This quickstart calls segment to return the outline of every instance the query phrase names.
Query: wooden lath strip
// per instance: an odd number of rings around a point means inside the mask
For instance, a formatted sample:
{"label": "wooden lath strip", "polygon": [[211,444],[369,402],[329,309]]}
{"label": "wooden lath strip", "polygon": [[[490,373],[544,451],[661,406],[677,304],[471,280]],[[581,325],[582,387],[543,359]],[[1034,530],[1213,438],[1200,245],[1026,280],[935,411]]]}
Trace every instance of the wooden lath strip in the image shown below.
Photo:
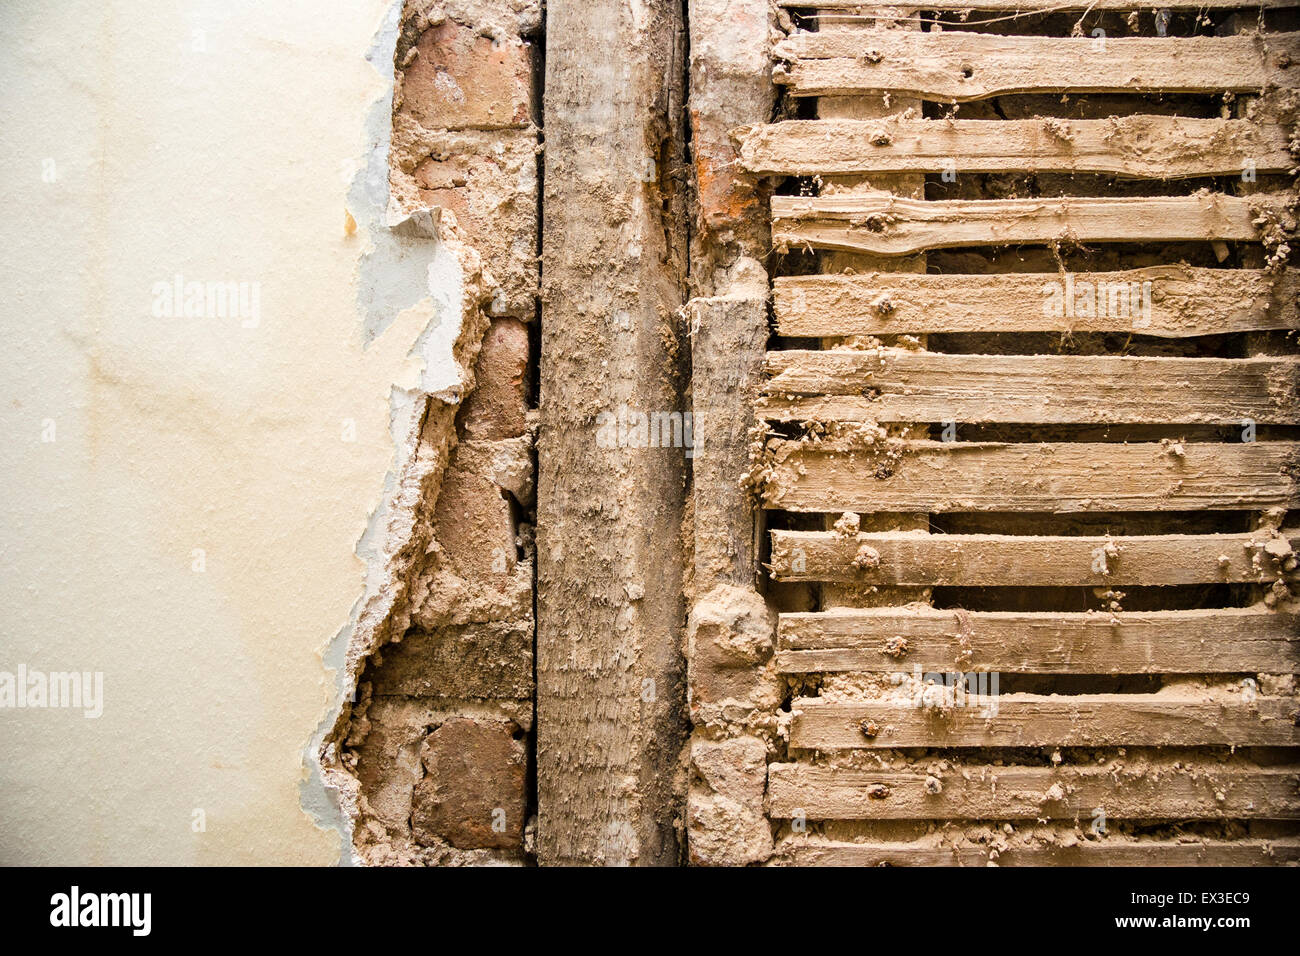
{"label": "wooden lath strip", "polygon": [[767,353],[765,391],[757,406],[761,418],[789,421],[812,421],[1076,423],[1237,424],[1246,419],[1262,424],[1300,424],[1300,359],[1293,357],[1261,357],[1244,359],[929,353],[893,348],[865,350],[786,350]]}
{"label": "wooden lath strip", "polygon": [[[1157,4],[1149,0],[1067,0],[1058,3],[1051,0],[949,0],[945,2],[920,4],[906,9],[949,11],[990,11],[1032,14],[1086,10],[1132,10],[1148,13],[1154,8],[1176,10],[1211,10],[1234,9],[1252,12],[1262,9],[1281,9],[1297,6],[1296,0],[1169,0],[1158,0]],[[861,0],[819,0],[815,4],[805,0],[776,0],[778,6],[789,8],[806,8],[810,6],[826,10],[857,10],[863,7]]]}
{"label": "wooden lath strip", "polygon": [[[1038,445],[929,450],[937,443],[889,440],[876,428],[811,429],[804,442],[772,441],[762,469],[767,504],[812,512],[985,510],[1110,511],[1258,507],[1263,498],[1296,499],[1297,449],[1167,445]],[[1300,422],[1294,403],[1298,369],[1289,358],[1268,369],[1237,364],[1185,365],[1178,361],[1071,363],[1047,356],[921,356],[888,350],[769,355],[769,388],[759,413],[783,421],[1235,424]],[[1086,615],[959,612],[886,608],[781,616],[777,665],[786,672],[940,670],[1046,673],[1193,673],[1286,672],[1297,668],[1297,617],[1260,608]],[[791,124],[746,136],[744,159],[758,172],[839,175],[1038,170],[1159,178],[1236,173],[1247,160],[1277,172],[1290,167],[1284,130],[1138,116],[1113,123],[937,123],[933,121]],[[1221,771],[1215,781],[1165,766],[1126,776],[1116,768],[998,768],[1007,785],[945,773],[938,788],[923,774],[834,770],[795,764],[771,768],[771,815],[866,820],[1072,819],[1102,804],[1115,819],[1300,819],[1296,768]],[[794,701],[791,750],[929,747],[1299,745],[1294,700],[1162,695],[1011,696],[985,700]],[[955,246],[1088,242],[1259,241],[1257,199],[1236,205],[1202,194],[1165,199],[934,203],[877,195],[775,200],[773,244],[891,257]],[[1097,69],[1097,46],[1072,45],[1074,64],[1040,51],[1005,64],[992,54],[943,65],[944,46],[995,46],[1006,38],[965,34],[939,40],[939,56],[927,63],[927,41],[944,36],[843,31],[818,38],[854,52],[833,62],[796,61],[789,68],[796,95],[849,96],[882,90],[953,101],[1067,82],[1134,91],[1175,76],[1188,92],[1227,90],[1253,70],[1270,86],[1297,51],[1292,35],[1281,58],[1271,36],[1227,66],[1186,53],[1205,44],[1161,43],[1167,61],[1133,46]],[[1003,310],[1058,331],[1087,329],[1094,320],[1137,334],[1213,334],[1234,321],[1285,328],[1296,321],[1294,295],[1280,300],[1261,272],[1259,292],[1213,307],[1200,287],[1187,289],[1191,308],[1153,300],[1140,325],[1112,310],[1077,317],[1044,309],[1043,279],[1031,292],[1036,318],[998,299],[972,309],[970,331],[990,332]],[[990,862],[987,846],[957,851],[903,844],[850,847],[794,838],[783,847],[790,861],[835,863],[834,852],[879,856],[871,862]],[[817,534],[842,583],[896,586],[871,541],[906,549],[894,536]],[[1154,850],[1182,863],[1248,862],[1275,851],[1294,862],[1300,850],[1244,840],[1190,848],[1164,840]],[[1243,551],[1194,574],[1259,580],[1277,561],[1252,564],[1240,536],[1223,535]],[[879,67],[905,80],[808,92],[801,80],[871,74]],[[881,334],[904,332],[889,296],[877,291],[861,314]],[[1149,842],[1137,854],[1127,843],[1105,851],[1106,865],[1155,864]],[[1053,846],[1036,846],[997,862],[1068,863]],[[1070,569],[1091,584],[1118,584],[1096,570],[1092,551],[1081,573],[1077,540]],[[1176,563],[1176,547],[1153,545],[1155,560]],[[892,58],[883,46],[900,38],[914,52]],[[1009,543],[976,535],[996,560]],[[978,560],[974,553],[956,558],[956,570],[967,574]],[[1101,540],[1102,561],[1119,564]],[[1262,145],[1269,159],[1246,155]],[[830,310],[812,321],[835,322]]]}
{"label": "wooden lath strip", "polygon": [[880,672],[996,672],[1052,674],[1285,673],[1300,669],[1300,617],[1261,607],[1106,613],[1026,612],[968,612],[927,608],[880,608],[780,615],[777,666],[784,673]]}
{"label": "wooden lath strip", "polygon": [[1092,512],[1294,508],[1300,505],[1295,476],[1300,469],[1300,444],[1291,442],[1209,443],[980,443],[886,440],[870,446],[776,440],[767,445],[771,456],[763,478],[763,501],[769,507],[802,512],[923,511],[927,512],[980,511]]}
{"label": "wooden lath strip", "polygon": [[1300,841],[1293,838],[1273,840],[1255,839],[1175,842],[1108,837],[1103,840],[1083,840],[1071,845],[1008,846],[1001,850],[971,842],[960,847],[926,847],[911,843],[856,843],[800,841],[786,845],[782,855],[790,865],[871,867],[886,866],[986,866],[993,862],[1000,866],[1181,867],[1290,865],[1300,862]]}
{"label": "wooden lath strip", "polygon": [[739,130],[741,164],[755,174],[803,175],[896,172],[1025,172],[1048,171],[1102,173],[1125,177],[1162,179],[1239,173],[1252,162],[1257,172],[1283,173],[1295,166],[1286,129],[1277,123],[1153,116],[1128,116],[1102,120],[921,120],[869,121],[840,120],[790,121]]}
{"label": "wooden lath strip", "polygon": [[[1300,285],[1293,271],[1272,274],[1262,270],[1197,268],[1173,265],[1112,272],[996,274],[985,275],[888,273],[785,277],[774,279],[774,307],[778,334],[788,336],[875,335],[896,333],[1073,331],[1078,332],[1126,331],[1165,338],[1300,327],[1300,310],[1296,306]],[[1142,316],[1143,327],[1135,330],[1133,315],[1096,307],[1098,291],[1106,302],[1121,289],[1137,289],[1144,306],[1149,297],[1150,311]],[[1045,308],[1053,291],[1060,289],[1062,309]]]}
{"label": "wooden lath strip", "polygon": [[1300,746],[1300,729],[1296,725],[1296,700],[1288,698],[1258,697],[1248,703],[1239,696],[1219,701],[1193,697],[1123,694],[1060,696],[1015,695],[968,697],[965,706],[925,707],[926,699],[942,701],[942,688],[934,684],[920,700],[833,703],[818,699],[797,699],[793,705],[790,747],[819,750],[915,747],[942,748],[1079,746]]}
{"label": "wooden lath strip", "polygon": [[1245,768],[1208,765],[1194,769],[1167,763],[1078,767],[958,766],[938,776],[923,772],[880,770],[866,771],[792,764],[771,764],[768,768],[769,814],[775,818],[866,820],[940,819],[998,820],[1090,819],[1095,808],[1103,808],[1108,819],[1176,820],[1300,819],[1300,768]]}
{"label": "wooden lath strip", "polygon": [[1300,33],[1280,33],[1215,37],[1116,38],[1009,36],[956,31],[928,32],[867,30],[798,32],[777,44],[773,55],[788,62],[773,73],[797,97],[844,95],[885,91],[943,102],[960,102],[1012,93],[1205,93],[1262,91],[1270,88],[1295,86],[1292,63],[1300,64]]}
{"label": "wooden lath strip", "polygon": [[830,532],[775,530],[771,534],[770,574],[777,581],[826,581],[866,585],[947,586],[1169,586],[1208,583],[1269,583],[1287,572],[1281,563],[1295,557],[1285,550],[1300,551],[1300,532],[1277,538],[1266,532],[1193,535],[1041,536],[905,532],[863,533],[848,537]]}
{"label": "wooden lath strip", "polygon": [[775,196],[771,201],[773,243],[777,248],[806,247],[899,256],[931,249],[986,245],[1047,244],[1068,240],[1073,242],[1260,241],[1261,235],[1256,222],[1260,207],[1275,205],[1265,195],[1248,198],[1216,194],[1170,197],[1009,199],[928,201],[899,198],[886,193],[863,195],[819,197]]}

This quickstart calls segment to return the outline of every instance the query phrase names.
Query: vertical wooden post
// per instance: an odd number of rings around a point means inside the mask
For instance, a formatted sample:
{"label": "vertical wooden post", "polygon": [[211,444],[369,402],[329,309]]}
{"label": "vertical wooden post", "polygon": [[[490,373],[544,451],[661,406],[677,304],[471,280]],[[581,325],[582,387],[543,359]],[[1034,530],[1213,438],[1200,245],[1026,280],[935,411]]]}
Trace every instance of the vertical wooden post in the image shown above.
{"label": "vertical wooden post", "polygon": [[681,4],[664,0],[552,0],[548,3],[542,248],[543,282],[538,524],[538,860],[544,864],[677,864],[682,793],[678,759],[686,734],[682,631],[684,620],[682,524],[686,477],[684,447],[644,447],[641,415],[682,415],[682,306],[685,300],[686,198],[680,189],[685,45]]}

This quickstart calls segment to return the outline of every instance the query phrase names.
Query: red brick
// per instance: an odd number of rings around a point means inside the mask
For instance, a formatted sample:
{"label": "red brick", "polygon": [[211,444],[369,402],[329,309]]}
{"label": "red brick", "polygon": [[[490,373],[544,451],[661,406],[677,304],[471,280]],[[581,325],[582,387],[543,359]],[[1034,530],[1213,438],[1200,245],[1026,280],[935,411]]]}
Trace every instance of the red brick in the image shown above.
{"label": "red brick", "polygon": [[435,536],[456,575],[472,580],[505,582],[516,564],[515,528],[509,504],[496,486],[485,478],[459,469],[454,464],[446,471],[435,509]]}
{"label": "red brick", "polygon": [[530,348],[528,326],[514,319],[500,319],[492,322],[485,336],[476,368],[476,383],[463,408],[461,421],[467,437],[477,440],[492,440],[518,437],[527,431],[527,374]]}
{"label": "red brick", "polygon": [[465,718],[450,718],[427,737],[420,756],[427,776],[415,788],[411,819],[414,835],[426,845],[436,837],[460,849],[520,847],[526,806],[525,784],[526,758],[524,745],[513,738],[514,725],[502,722],[481,722]]}
{"label": "red brick", "polygon": [[496,41],[449,19],[423,32],[416,44],[417,54],[407,67],[402,78],[400,111],[406,113],[428,128],[499,128],[528,125],[531,75],[531,52],[528,45],[516,39]]}
{"label": "red brick", "polygon": [[761,214],[762,205],[758,183],[752,179],[739,175],[739,156],[728,130],[721,124],[708,124],[693,110],[690,116],[692,124],[692,143],[696,172],[699,216],[701,224],[707,229],[718,230],[733,227]]}
{"label": "red brick", "polygon": [[490,311],[492,315],[529,318],[535,313],[539,279],[537,252],[537,140],[533,130],[455,131],[427,131],[407,118],[393,125],[393,155],[396,160],[390,174],[393,197],[405,208],[435,205],[451,212],[468,242],[479,252],[494,281]]}

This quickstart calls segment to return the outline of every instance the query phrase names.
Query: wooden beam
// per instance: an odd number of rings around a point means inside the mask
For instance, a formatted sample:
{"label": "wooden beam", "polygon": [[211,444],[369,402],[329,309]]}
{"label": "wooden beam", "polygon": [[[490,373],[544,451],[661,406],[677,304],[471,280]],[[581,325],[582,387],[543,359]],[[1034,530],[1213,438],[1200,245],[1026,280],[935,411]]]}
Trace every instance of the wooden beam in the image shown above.
{"label": "wooden beam", "polygon": [[763,496],[768,507],[805,512],[948,511],[1037,511],[1053,513],[1222,509],[1262,510],[1300,507],[1295,475],[1300,472],[1300,444],[1289,442],[1257,442],[1237,444],[1185,443],[974,443],[888,440],[868,446],[778,440],[769,442],[770,462],[764,475]]}
{"label": "wooden beam", "polygon": [[1300,33],[1278,33],[1215,37],[1127,37],[1117,38],[1012,36],[961,31],[921,32],[873,30],[849,33],[845,31],[796,32],[776,45],[773,55],[788,62],[773,75],[797,97],[839,95],[883,91],[945,102],[960,102],[1013,93],[1198,93],[1245,92],[1294,86]]}
{"label": "wooden beam", "polygon": [[1137,612],[967,612],[924,607],[880,608],[780,615],[777,665],[783,673],[848,672],[900,673],[918,669],[926,673],[949,672],[1079,673],[1096,674],[1292,672],[1300,669],[1300,616],[1259,607]]}
{"label": "wooden beam", "polygon": [[1233,841],[1181,839],[1187,842],[1151,839],[1141,840],[1113,837],[1100,840],[1081,840],[1070,845],[1048,844],[1027,847],[1011,845],[1001,850],[971,842],[960,847],[920,846],[915,843],[855,843],[798,841],[777,850],[791,865],[868,867],[889,866],[1012,866],[1178,867],[1291,865],[1300,862],[1300,840],[1289,838],[1273,840],[1246,839]]}
{"label": "wooden beam", "polygon": [[812,421],[1078,423],[1237,424],[1246,419],[1262,424],[1300,424],[1300,358],[1262,357],[1239,359],[1114,356],[947,354],[878,347],[870,350],[786,350],[767,353],[765,393],[758,404],[760,418],[788,421]]}
{"label": "wooden beam", "polygon": [[1216,175],[1238,175],[1253,162],[1258,173],[1288,172],[1296,162],[1289,149],[1289,134],[1281,124],[1248,121],[1136,115],[1100,120],[907,120],[873,121],[839,120],[790,121],[738,130],[741,162],[750,172],[762,175],[820,175],[889,172],[1084,172],[1159,179]]}
{"label": "wooden beam", "polygon": [[1129,764],[1119,761],[1110,765],[1045,767],[960,765],[937,775],[917,771],[859,770],[792,764],[769,764],[769,814],[775,818],[862,820],[1008,820],[1089,819],[1095,808],[1103,808],[1108,819],[1174,820],[1300,819],[1300,767],[1256,768],[1214,765]]}
{"label": "wooden beam", "polygon": [[633,12],[619,0],[551,0],[547,8],[545,200],[541,233],[543,269],[537,524],[537,857],[542,865],[675,865],[679,860],[683,798],[672,780],[686,736],[684,681],[683,491],[687,474],[683,448],[629,448],[597,439],[597,417],[627,408],[685,411],[677,377],[684,359],[676,337],[686,330],[664,324],[684,306],[686,231],[685,195],[672,192],[672,177],[646,176],[647,143],[655,143],[664,168],[681,168],[684,112],[683,11],[681,2],[646,0]]}
{"label": "wooden beam", "polygon": [[[1020,694],[969,700],[968,706],[926,707],[923,700],[828,702],[814,698],[794,700],[790,747],[815,750],[921,747],[934,748],[1096,746],[1300,746],[1300,729],[1296,725],[1297,702],[1291,698],[1258,697],[1248,703],[1240,697],[1216,701],[1195,697],[1131,694],[1048,696]],[[875,734],[868,737],[864,725]]]}
{"label": "wooden beam", "polygon": [[994,245],[1048,244],[1060,241],[1087,242],[1260,241],[1261,235],[1256,222],[1261,205],[1276,205],[1265,196],[1243,197],[1215,194],[1168,197],[1006,199],[929,201],[898,198],[886,192],[866,195],[818,197],[774,196],[771,201],[774,245],[779,248],[806,247],[898,256],[936,248]]}
{"label": "wooden beam", "polygon": [[[1185,535],[1031,536],[988,534],[931,534],[924,532],[861,533],[848,537],[830,532],[777,530],[772,532],[771,575],[778,581],[828,581],[866,585],[946,586],[1165,586],[1207,583],[1269,583],[1286,572],[1265,547],[1272,538],[1266,533]],[[1295,552],[1300,552],[1300,533],[1292,533],[1286,541]]]}
{"label": "wooden beam", "polygon": [[[1137,331],[1146,336],[1175,337],[1300,328],[1300,310],[1296,306],[1300,288],[1295,272],[1270,273],[1251,269],[1209,269],[1174,265],[1112,272],[996,274],[986,275],[885,273],[784,277],[774,280],[774,306],[778,334],[787,336],[876,335],[896,333],[1071,331],[1078,332]],[[1141,330],[1134,329],[1133,316],[1086,308],[1089,295],[1121,287],[1150,289],[1150,311]],[[1064,301],[1060,314],[1043,306],[1049,301],[1043,289],[1059,287]]]}

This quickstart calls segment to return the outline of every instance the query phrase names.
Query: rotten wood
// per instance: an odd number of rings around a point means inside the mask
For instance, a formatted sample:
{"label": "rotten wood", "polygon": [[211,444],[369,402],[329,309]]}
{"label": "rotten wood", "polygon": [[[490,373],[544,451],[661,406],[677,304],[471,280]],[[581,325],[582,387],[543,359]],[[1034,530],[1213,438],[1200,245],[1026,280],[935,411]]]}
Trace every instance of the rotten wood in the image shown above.
{"label": "rotten wood", "polygon": [[[919,114],[923,105],[919,98],[867,96],[823,97],[816,102],[817,115],[822,122],[851,121],[882,121],[913,111]],[[873,172],[869,175],[828,176],[822,183],[823,189],[845,195],[885,190],[894,195],[920,200],[924,198],[925,176],[914,172]],[[832,251],[819,256],[819,268],[823,273],[892,271],[923,274],[926,270],[925,255],[887,258],[854,252]],[[876,589],[870,591],[824,583],[819,589],[820,607],[903,603],[928,600],[928,590]],[[901,30],[918,32],[921,24],[909,18],[910,10],[904,8],[863,6],[856,11],[860,16],[871,19],[873,26],[891,25]],[[869,526],[925,529],[930,522],[927,515],[877,513],[866,517]],[[865,29],[862,20],[848,22],[832,21],[825,24],[826,29],[854,35]],[[831,348],[844,343],[834,339],[823,339],[820,347]],[[914,346],[924,347],[926,342],[923,336],[914,338]],[[828,518],[825,526],[830,527],[834,519]]]}
{"label": "rotten wood", "polygon": [[749,457],[749,429],[755,419],[755,400],[761,384],[764,349],[769,332],[766,304],[762,298],[697,298],[690,303],[692,372],[694,518],[694,574],[697,588],[704,594],[718,584],[753,587],[758,569],[759,544],[755,508],[736,477],[745,472]]}
{"label": "rotten wood", "polygon": [[543,267],[537,529],[537,857],[543,865],[671,865],[679,862],[684,798],[675,776],[686,735],[683,644],[685,555],[682,540],[686,464],[682,447],[632,447],[600,439],[598,420],[620,410],[684,412],[678,375],[685,360],[671,318],[685,302],[686,204],[668,170],[684,165],[684,38],[682,3],[648,0],[634,8],[616,0],[551,0],[547,7],[545,198],[542,231]]}

